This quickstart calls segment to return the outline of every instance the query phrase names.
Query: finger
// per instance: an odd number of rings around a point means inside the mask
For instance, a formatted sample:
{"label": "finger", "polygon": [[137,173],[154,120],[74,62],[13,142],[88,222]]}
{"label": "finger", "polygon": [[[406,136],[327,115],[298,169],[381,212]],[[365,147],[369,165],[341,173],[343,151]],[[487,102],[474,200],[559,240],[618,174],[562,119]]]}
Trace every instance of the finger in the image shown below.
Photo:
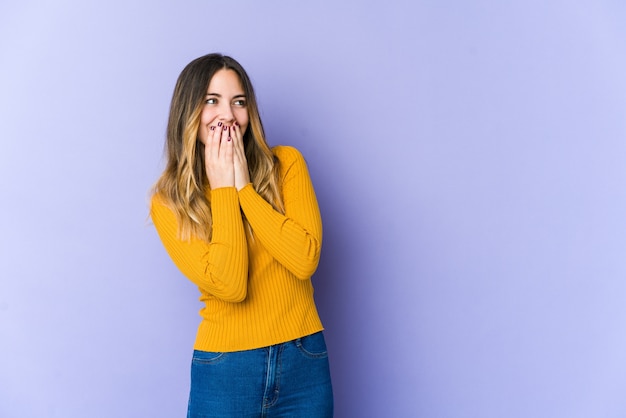
{"label": "finger", "polygon": [[234,161],[233,161],[235,172],[235,185],[239,191],[250,182],[250,174],[248,169],[242,137],[242,132],[240,126],[234,124],[232,128],[233,130],[233,135]]}
{"label": "finger", "polygon": [[233,160],[233,148],[234,144],[232,135],[234,135],[230,127],[224,132],[224,133],[226,137],[226,142],[224,145],[226,146],[226,150],[229,154],[227,155],[228,161],[232,162]]}
{"label": "finger", "polygon": [[229,127],[224,126],[224,128],[222,131],[222,136],[220,148],[220,157],[229,163],[229,165],[232,169],[233,159],[233,143]]}
{"label": "finger", "polygon": [[241,130],[239,126],[235,124],[232,128],[233,130],[233,139],[236,157],[242,162],[245,158],[245,152],[241,135]]}
{"label": "finger", "polygon": [[235,141],[236,141],[240,140],[241,136],[241,132],[240,128],[237,123],[236,121],[231,127],[231,135]]}
{"label": "finger", "polygon": [[225,127],[223,123],[218,121],[213,125],[215,128],[213,131],[213,139],[214,143],[213,154],[213,158],[218,159],[220,155],[220,150],[222,142],[223,135],[223,131]]}
{"label": "finger", "polygon": [[224,125],[223,125],[219,128],[220,132],[220,140],[219,138],[220,143],[220,147],[222,146],[226,143],[229,136],[228,126]]}
{"label": "finger", "polygon": [[205,157],[210,161],[214,161],[218,157],[219,153],[219,137],[217,134],[218,130],[216,126],[212,125],[209,128],[209,133],[206,146],[205,153]]}

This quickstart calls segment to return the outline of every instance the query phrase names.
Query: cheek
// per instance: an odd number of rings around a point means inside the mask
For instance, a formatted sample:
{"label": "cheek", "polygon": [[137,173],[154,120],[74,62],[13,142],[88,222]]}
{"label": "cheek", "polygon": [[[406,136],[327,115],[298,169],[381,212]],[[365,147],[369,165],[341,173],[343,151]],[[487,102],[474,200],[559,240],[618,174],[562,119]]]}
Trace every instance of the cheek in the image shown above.
{"label": "cheek", "polygon": [[200,116],[200,122],[201,126],[205,126],[209,124],[215,116],[214,113],[209,110],[210,109],[205,108],[202,112]]}
{"label": "cheek", "polygon": [[208,133],[207,131],[209,123],[213,120],[214,116],[210,111],[204,110],[201,114],[200,120],[200,124],[198,130],[197,136],[200,141],[205,144],[208,137]]}
{"label": "cheek", "polygon": [[202,124],[199,128],[197,135],[197,137],[200,141],[202,144],[206,145],[208,135],[205,128],[204,130]]}
{"label": "cheek", "polygon": [[248,127],[248,125],[247,123],[243,124],[240,123],[241,131],[241,136],[243,137],[247,131]]}
{"label": "cheek", "polygon": [[237,116],[237,121],[241,127],[242,132],[242,136],[247,131],[249,124],[249,120],[247,112],[243,113],[238,117]]}
{"label": "cheek", "polygon": [[203,122],[202,121],[199,127],[198,126],[197,138],[204,144],[206,144],[208,136],[207,125]]}

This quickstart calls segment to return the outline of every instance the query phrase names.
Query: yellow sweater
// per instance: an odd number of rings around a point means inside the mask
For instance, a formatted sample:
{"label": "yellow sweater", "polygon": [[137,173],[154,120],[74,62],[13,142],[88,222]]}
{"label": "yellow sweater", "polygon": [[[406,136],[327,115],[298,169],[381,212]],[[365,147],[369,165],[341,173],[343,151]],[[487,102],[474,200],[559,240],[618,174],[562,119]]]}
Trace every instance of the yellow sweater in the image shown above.
{"label": "yellow sweater", "polygon": [[[202,320],[199,326],[194,347],[199,350],[227,352],[258,348],[280,343],[314,333],[323,329],[313,300],[313,289],[310,278],[316,270],[320,256],[322,236],[321,218],[315,194],[304,159],[295,148],[280,146],[272,150],[280,161],[285,216],[277,212],[249,184],[238,192],[234,186],[210,190],[213,227],[211,244],[192,238],[188,243],[177,238],[177,222],[174,214],[157,195],[152,198],[151,217],[166,250],[181,272],[199,288],[204,306],[200,312]],[[252,236],[243,228],[242,210],[253,231]]]}

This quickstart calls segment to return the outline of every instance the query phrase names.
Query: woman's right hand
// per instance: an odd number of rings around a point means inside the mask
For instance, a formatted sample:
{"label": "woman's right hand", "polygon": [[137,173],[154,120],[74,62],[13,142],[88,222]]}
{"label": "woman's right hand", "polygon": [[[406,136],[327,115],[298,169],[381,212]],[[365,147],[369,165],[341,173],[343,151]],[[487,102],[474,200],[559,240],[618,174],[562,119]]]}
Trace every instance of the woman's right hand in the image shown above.
{"label": "woman's right hand", "polygon": [[233,142],[230,136],[230,131],[228,127],[220,122],[215,121],[208,128],[208,134],[205,146],[205,169],[209,182],[210,188],[215,189],[223,187],[233,187],[235,183],[233,151]]}

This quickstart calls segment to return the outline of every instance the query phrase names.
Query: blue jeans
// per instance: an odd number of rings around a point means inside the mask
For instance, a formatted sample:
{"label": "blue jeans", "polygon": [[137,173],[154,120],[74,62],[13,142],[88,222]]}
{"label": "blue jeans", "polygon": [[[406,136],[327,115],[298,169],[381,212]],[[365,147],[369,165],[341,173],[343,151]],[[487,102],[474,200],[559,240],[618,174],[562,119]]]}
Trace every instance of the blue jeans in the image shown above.
{"label": "blue jeans", "polygon": [[208,352],[195,350],[192,361],[191,374],[191,387],[187,418],[197,418],[220,417],[224,418],[271,417],[325,418],[333,416],[333,398],[326,345],[321,331],[314,334],[284,343],[258,349],[235,352]]}

